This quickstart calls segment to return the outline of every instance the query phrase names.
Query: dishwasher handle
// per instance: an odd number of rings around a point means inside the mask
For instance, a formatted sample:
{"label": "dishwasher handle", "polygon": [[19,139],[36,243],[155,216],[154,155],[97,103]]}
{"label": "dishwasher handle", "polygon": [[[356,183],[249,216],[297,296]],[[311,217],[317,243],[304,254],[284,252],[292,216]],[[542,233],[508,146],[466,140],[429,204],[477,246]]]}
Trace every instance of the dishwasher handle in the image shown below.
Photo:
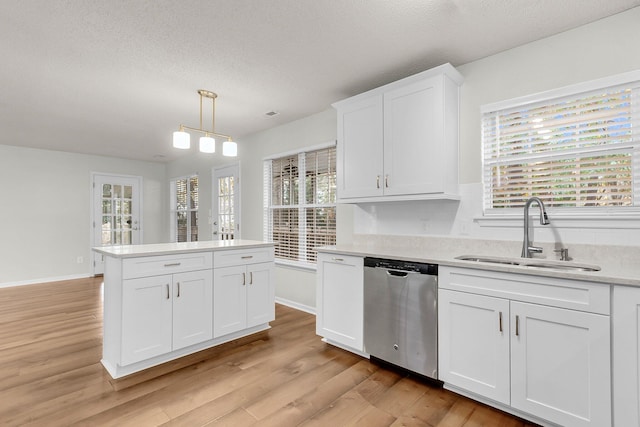
{"label": "dishwasher handle", "polygon": [[402,277],[406,277],[410,274],[419,274],[421,273],[411,271],[401,270],[387,269],[385,273],[389,276]]}

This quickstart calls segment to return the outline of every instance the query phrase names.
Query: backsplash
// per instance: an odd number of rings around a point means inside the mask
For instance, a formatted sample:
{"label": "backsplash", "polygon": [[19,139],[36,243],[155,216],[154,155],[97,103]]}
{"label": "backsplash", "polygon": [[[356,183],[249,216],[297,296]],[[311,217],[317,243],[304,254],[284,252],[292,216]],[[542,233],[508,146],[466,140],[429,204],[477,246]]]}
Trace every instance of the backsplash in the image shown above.
{"label": "backsplash", "polygon": [[[420,236],[387,235],[377,234],[354,234],[353,239],[353,245],[362,247],[373,246],[381,246],[391,249],[414,250],[418,253],[429,252],[440,250],[444,253],[457,253],[461,255],[481,255],[500,256],[516,258],[520,257],[523,242],[491,239],[482,239],[466,237]],[[574,244],[561,246],[553,243],[538,242],[536,245],[543,247],[543,253],[534,257],[555,260],[560,260],[559,253],[553,251],[562,247],[569,249],[570,260],[581,263],[598,264],[605,264],[614,267],[640,263],[640,246],[631,247],[627,246],[612,245]]]}
{"label": "backsplash", "polygon": [[[362,204],[354,206],[353,230],[355,234],[374,234],[387,235],[465,237],[516,242],[517,246],[521,245],[523,234],[522,218],[502,221],[488,221],[482,219],[482,187],[480,183],[460,185],[461,201],[439,200]],[[609,220],[605,223],[584,220],[576,221],[554,218],[553,214],[549,213],[551,224],[547,226],[539,226],[533,208],[530,232],[533,242],[538,246],[545,242],[557,246],[569,246],[577,244],[636,246],[640,246],[640,217],[636,220]]]}

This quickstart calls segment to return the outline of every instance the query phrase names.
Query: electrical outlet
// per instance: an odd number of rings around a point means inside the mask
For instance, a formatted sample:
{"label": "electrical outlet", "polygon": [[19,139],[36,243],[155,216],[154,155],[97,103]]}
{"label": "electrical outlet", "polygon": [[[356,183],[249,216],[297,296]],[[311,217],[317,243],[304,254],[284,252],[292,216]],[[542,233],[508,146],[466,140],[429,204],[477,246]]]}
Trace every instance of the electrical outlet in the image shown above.
{"label": "electrical outlet", "polygon": [[79,256],[76,258],[76,262],[79,264],[82,264],[84,262],[83,257],[84,256]]}

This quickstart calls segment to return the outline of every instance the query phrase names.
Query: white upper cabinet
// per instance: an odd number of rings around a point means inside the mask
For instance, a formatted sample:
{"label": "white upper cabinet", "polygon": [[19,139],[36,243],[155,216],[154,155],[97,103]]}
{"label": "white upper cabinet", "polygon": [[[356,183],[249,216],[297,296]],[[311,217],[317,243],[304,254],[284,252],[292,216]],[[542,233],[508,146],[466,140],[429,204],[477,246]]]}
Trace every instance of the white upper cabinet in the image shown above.
{"label": "white upper cabinet", "polygon": [[338,176],[338,197],[341,202],[360,202],[438,198],[458,198],[458,95],[462,77],[449,63],[339,102],[333,105],[337,111],[338,130],[337,170]]}

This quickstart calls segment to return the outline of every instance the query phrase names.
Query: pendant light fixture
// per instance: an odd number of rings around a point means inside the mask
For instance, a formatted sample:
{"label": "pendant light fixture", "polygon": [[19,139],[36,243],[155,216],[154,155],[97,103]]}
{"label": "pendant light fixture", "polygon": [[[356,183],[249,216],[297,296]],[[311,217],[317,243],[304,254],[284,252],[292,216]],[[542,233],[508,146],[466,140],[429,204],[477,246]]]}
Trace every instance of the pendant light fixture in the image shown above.
{"label": "pendant light fixture", "polygon": [[[173,132],[173,147],[181,149],[190,149],[190,134],[184,130],[188,130],[205,134],[199,140],[199,151],[205,153],[215,153],[215,136],[227,139],[223,144],[223,155],[233,157],[237,156],[237,145],[230,136],[215,132],[215,102],[217,97],[216,93],[203,89],[197,91],[200,96],[200,127],[196,129],[181,124],[178,131]],[[202,111],[203,113],[203,98],[211,99],[212,105],[212,119],[211,130],[207,130],[203,128]]]}

